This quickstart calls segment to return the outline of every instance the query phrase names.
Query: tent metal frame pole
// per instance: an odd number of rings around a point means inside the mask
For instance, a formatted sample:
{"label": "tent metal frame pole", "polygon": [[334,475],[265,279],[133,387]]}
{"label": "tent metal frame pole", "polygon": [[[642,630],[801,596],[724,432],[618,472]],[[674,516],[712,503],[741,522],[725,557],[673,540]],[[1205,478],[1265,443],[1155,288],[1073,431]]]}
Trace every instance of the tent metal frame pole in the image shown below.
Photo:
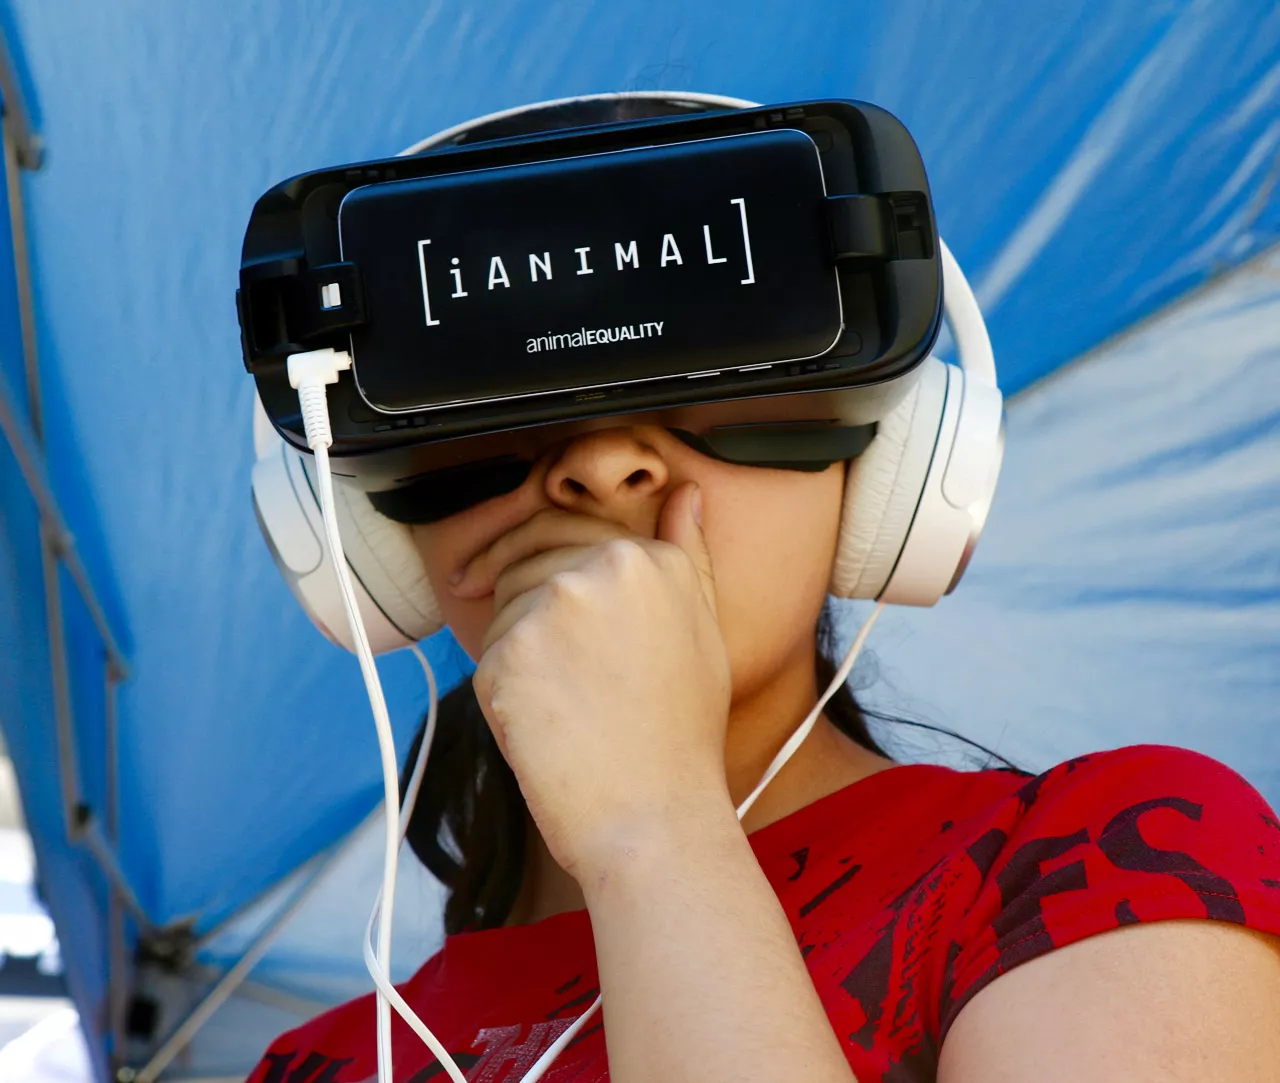
{"label": "tent metal frame pole", "polygon": [[[8,44],[0,32],[0,130],[26,389],[25,412],[4,374],[0,371],[0,427],[37,506],[61,796],[68,840],[85,846],[107,879],[108,1029],[114,1050],[120,1047],[127,994],[123,911],[130,910],[142,930],[155,929],[117,859],[119,820],[117,688],[131,670],[53,491],[44,454],[45,435],[37,334],[21,172],[41,168],[44,147],[32,127]],[[105,838],[83,797],[66,642],[61,576],[63,568],[86,609],[104,650],[107,823]]]}
{"label": "tent metal frame pole", "polygon": [[3,98],[5,115],[12,118],[12,136],[18,164],[26,170],[38,170],[43,163],[43,144],[39,136],[34,132],[14,62],[4,35],[0,32],[0,94]]}
{"label": "tent metal frame pole", "polygon": [[[119,682],[129,678],[129,666],[64,518],[48,477],[41,436],[25,415],[6,375],[0,370],[0,428],[16,460],[24,480],[36,504],[39,517],[46,613],[61,787],[66,829],[71,841],[86,845],[122,898],[145,926],[154,927],[121,869],[110,844],[103,837],[82,797],[64,632],[60,570],[65,569],[82,600],[103,646],[109,679]],[[29,282],[27,288],[19,290],[20,300],[30,307],[29,268],[14,249],[16,279]],[[25,357],[29,382],[38,381],[32,356]],[[11,126],[0,124],[0,135],[7,144],[10,140]],[[34,320],[29,311],[23,322],[34,328]],[[13,150],[5,149],[6,162],[12,158]],[[10,176],[8,182],[11,187],[21,179]]]}
{"label": "tent metal frame pole", "polygon": [[[108,966],[107,971],[107,1029],[111,1042],[110,1056],[115,1057],[123,1047],[129,989],[125,977],[127,966],[125,943],[124,908],[120,893],[113,884],[108,894],[107,925]],[[119,843],[118,736],[117,681],[108,669],[104,669],[104,681],[106,780],[106,812],[108,837],[115,849]]]}
{"label": "tent metal frame pole", "polygon": [[110,845],[97,828],[95,818],[82,800],[66,654],[59,572],[64,567],[77,588],[104,645],[108,678],[117,683],[128,678],[129,670],[59,508],[48,481],[42,452],[19,408],[6,376],[0,371],[0,425],[39,511],[46,608],[61,788],[67,832],[71,841],[85,844],[141,922],[149,927],[156,925],[145,912],[122,871]]}
{"label": "tent metal frame pole", "polygon": [[107,839],[98,820],[81,804],[77,809],[80,818],[72,837],[73,841],[83,846],[92,856],[112,888],[119,894],[119,900],[146,933],[161,932],[162,928],[152,919],[140,902],[120,864],[114,847]]}
{"label": "tent metal frame pole", "polygon": [[291,898],[279,909],[203,998],[174,1029],[142,1068],[120,1067],[116,1074],[117,1083],[156,1083],[160,1075],[247,977],[288,923],[322,882],[325,874],[358,833],[358,828],[327,851],[310,876],[296,888]]}
{"label": "tent metal frame pole", "polygon": [[306,879],[316,870],[327,863],[335,850],[345,847],[364,827],[382,806],[380,802],[373,812],[348,833],[315,854],[232,911],[196,936],[190,946],[192,952],[198,952],[218,937],[229,927],[261,903],[270,898],[292,878]]}
{"label": "tent metal frame pole", "polygon": [[53,550],[49,524],[42,519],[40,527],[42,572],[45,600],[46,634],[49,649],[59,777],[65,828],[69,837],[74,838],[77,832],[77,806],[81,788],[77,758],[74,753],[75,739],[67,658],[64,646],[65,642],[59,566]]}
{"label": "tent metal frame pole", "polygon": [[[3,126],[4,163],[22,347],[27,387],[28,414],[37,439],[43,440],[43,403],[39,375],[39,359],[31,281],[29,271],[30,264],[21,176],[22,154],[18,147],[20,122],[7,108],[0,116],[0,122]],[[5,84],[0,75],[0,88]],[[0,47],[4,37],[0,35]]]}
{"label": "tent metal frame pole", "polygon": [[[309,1019],[331,1008],[333,1003],[292,993],[265,983],[246,978],[241,981],[238,988],[233,995],[268,1006],[282,1009],[304,1020]],[[225,971],[212,965],[193,962],[187,970],[195,976],[207,981],[217,981]]]}
{"label": "tent metal frame pole", "polygon": [[46,536],[46,546],[53,558],[65,568],[82,599],[103,644],[109,666],[118,680],[126,680],[130,674],[128,663],[77,549],[74,537],[67,526],[51,487],[39,442],[21,411],[7,377],[0,373],[0,427],[17,461],[28,489],[36,503]]}

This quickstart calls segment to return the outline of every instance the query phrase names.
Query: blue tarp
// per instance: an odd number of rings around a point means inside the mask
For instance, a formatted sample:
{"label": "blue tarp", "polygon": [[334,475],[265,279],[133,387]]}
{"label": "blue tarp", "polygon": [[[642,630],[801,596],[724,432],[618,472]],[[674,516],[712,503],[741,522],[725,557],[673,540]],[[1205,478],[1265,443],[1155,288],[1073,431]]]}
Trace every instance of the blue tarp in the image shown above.
{"label": "blue tarp", "polygon": [[[917,137],[930,172],[942,229],[984,300],[1005,388],[1017,391],[1280,239],[1280,10],[1264,0],[1023,4],[718,2],[490,3],[187,0],[176,4],[9,1],[5,16],[49,153],[45,169],[26,178],[50,464],[58,494],[134,668],[120,692],[122,860],[146,908],[162,922],[193,915],[203,927],[233,912],[364,818],[380,794],[374,738],[356,667],[309,629],[260,544],[248,497],[251,383],[241,368],[232,301],[241,235],[254,198],[272,182],[310,168],[391,153],[438,129],[499,107],[594,90],[674,88],[722,92],[768,102],[838,95],[873,100],[898,114]],[[1259,652],[1276,650],[1275,520],[1241,511],[1274,496],[1276,414],[1243,408],[1229,379],[1198,386],[1172,364],[1186,354],[1174,332],[1110,377],[1072,385],[1069,371],[1032,389],[1019,413],[1039,442],[1024,461],[1010,439],[1009,485],[1064,494],[1061,503],[997,502],[989,539],[962,590],[984,601],[960,624],[961,598],[890,625],[880,653],[914,701],[944,704],[934,717],[1006,724],[1029,750],[1048,719],[1031,712],[1033,683],[1071,707],[1082,744],[1111,744],[1117,712],[1150,719],[1143,732],[1212,746],[1280,797],[1254,730],[1234,746],[1231,727],[1211,727],[1205,704],[1275,727],[1280,676]],[[103,881],[66,841],[58,791],[35,516],[6,449],[0,447],[0,703],[72,985],[100,1053],[105,975]],[[103,800],[102,651],[73,601],[69,620],[77,726],[87,796]],[[393,716],[406,739],[425,700],[413,661],[385,662]],[[1084,587],[1060,558],[1071,541],[1094,546],[1103,576]],[[1089,633],[1098,617],[1132,602],[1148,615],[1126,635]],[[1008,640],[1017,627],[1077,653],[1052,666]],[[15,383],[12,313],[0,311],[0,364]],[[1189,668],[1199,663],[1189,729],[1159,723],[1180,716]],[[1275,353],[1259,355],[1258,402],[1275,393]],[[445,674],[457,673],[458,651],[443,638],[432,649]],[[1184,484],[1196,491],[1194,523],[1179,517]],[[1172,596],[1186,615],[1170,626],[1158,609]],[[1147,654],[1155,633],[1176,639],[1176,647]],[[1147,423],[1132,425],[1127,403],[1142,403]],[[1231,350],[1205,361],[1230,373]]]}

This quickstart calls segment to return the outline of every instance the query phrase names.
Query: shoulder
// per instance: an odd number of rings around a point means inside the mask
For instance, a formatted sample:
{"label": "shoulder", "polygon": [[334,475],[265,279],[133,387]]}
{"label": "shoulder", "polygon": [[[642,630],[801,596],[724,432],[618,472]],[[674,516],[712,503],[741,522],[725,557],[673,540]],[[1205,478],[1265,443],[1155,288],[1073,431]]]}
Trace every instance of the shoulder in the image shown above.
{"label": "shoulder", "polygon": [[1050,792],[1107,805],[1112,797],[1131,797],[1142,794],[1206,798],[1246,806],[1250,811],[1264,813],[1274,822],[1274,816],[1256,789],[1234,770],[1209,756],[1188,749],[1162,745],[1136,745],[1079,756],[1061,763],[1033,779],[1028,785],[1033,793],[1046,786]]}
{"label": "shoulder", "polygon": [[1233,769],[1203,754],[1170,746],[1138,745],[1076,757],[1026,780],[1009,795],[995,814],[987,847],[994,862],[1010,857],[1009,844],[1014,841],[1070,840],[1094,845],[1118,864],[1139,866],[1162,841],[1206,846],[1219,854],[1280,844],[1280,822],[1259,792]]}
{"label": "shoulder", "polygon": [[968,840],[966,853],[980,879],[958,935],[943,1032],[964,1004],[1000,974],[1059,947],[1124,925],[1173,919],[1208,918],[1280,934],[1280,821],[1257,790],[1232,769],[1209,757],[1184,749],[1146,744],[1077,757],[1025,781],[990,809],[980,832]]}

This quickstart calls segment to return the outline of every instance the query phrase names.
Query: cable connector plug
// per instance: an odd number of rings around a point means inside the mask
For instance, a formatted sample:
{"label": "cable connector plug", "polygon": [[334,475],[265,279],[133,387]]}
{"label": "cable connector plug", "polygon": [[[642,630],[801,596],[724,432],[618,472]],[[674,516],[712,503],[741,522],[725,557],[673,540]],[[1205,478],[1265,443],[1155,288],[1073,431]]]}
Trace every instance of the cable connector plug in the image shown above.
{"label": "cable connector plug", "polygon": [[289,355],[286,363],[291,387],[298,391],[300,404],[308,446],[314,451],[319,447],[328,448],[333,444],[327,404],[326,386],[337,382],[340,372],[351,368],[350,353],[329,348]]}

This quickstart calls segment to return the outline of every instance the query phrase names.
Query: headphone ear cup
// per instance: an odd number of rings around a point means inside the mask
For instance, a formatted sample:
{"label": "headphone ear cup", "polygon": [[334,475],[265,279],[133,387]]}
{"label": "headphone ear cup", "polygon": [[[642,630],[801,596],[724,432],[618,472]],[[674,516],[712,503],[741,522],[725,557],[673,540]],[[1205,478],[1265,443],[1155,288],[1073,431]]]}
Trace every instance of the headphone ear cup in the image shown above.
{"label": "headphone ear cup", "polygon": [[878,423],[876,436],[862,454],[848,463],[839,537],[829,593],[842,598],[878,598],[889,583],[909,535],[936,449],[947,392],[947,366],[932,356],[922,364],[921,373],[911,391]]}
{"label": "headphone ear cup", "polygon": [[[338,646],[354,649],[336,577],[331,565],[320,507],[309,468],[312,460],[277,437],[265,442],[253,470],[252,492],[256,517],[265,540],[289,588],[317,628]],[[338,523],[359,606],[374,654],[400,649],[438,630],[443,623],[409,527],[381,517],[364,493],[335,481],[335,501]]]}
{"label": "headphone ear cup", "polygon": [[997,483],[1004,450],[1003,398],[997,387],[971,377],[957,367],[945,366],[947,381],[945,399],[934,452],[911,525],[890,578],[879,597],[886,603],[931,606],[955,587],[964,572],[985,523]]}
{"label": "headphone ear cup", "polygon": [[409,641],[416,642],[442,629],[444,621],[429,581],[410,526],[394,521],[377,511],[366,493],[335,479],[335,501],[345,553],[353,572],[383,614]]}

